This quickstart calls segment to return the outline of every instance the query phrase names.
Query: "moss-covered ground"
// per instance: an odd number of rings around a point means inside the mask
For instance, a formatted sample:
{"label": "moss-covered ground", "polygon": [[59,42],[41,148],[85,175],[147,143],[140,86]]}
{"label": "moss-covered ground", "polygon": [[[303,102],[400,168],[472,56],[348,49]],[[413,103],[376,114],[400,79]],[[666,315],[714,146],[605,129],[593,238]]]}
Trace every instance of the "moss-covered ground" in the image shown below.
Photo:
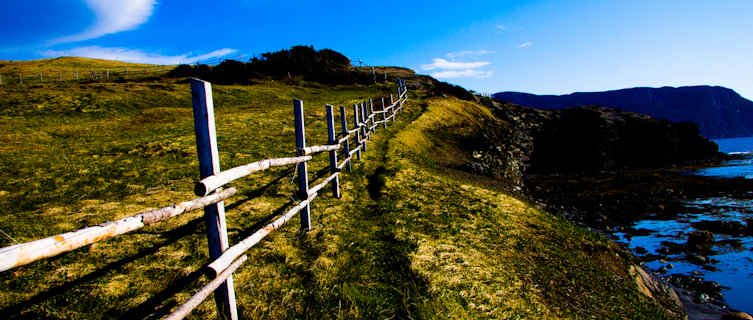
{"label": "moss-covered ground", "polygon": [[[452,138],[483,129],[493,118],[483,107],[453,99],[428,99],[420,92],[411,92],[411,99],[396,123],[385,130],[380,127],[353,172],[342,175],[342,199],[336,199],[326,192],[312,204],[313,231],[300,234],[297,218],[248,251],[249,259],[234,275],[240,315],[244,318],[348,318],[386,319],[397,318],[661,318],[667,315],[648,298],[640,295],[627,273],[629,261],[613,243],[504,193],[501,182],[448,168],[466,156]],[[192,190],[198,176],[189,87],[184,81],[162,80],[115,83],[46,83],[31,87],[0,87],[1,138],[0,151],[0,231],[0,246],[24,242],[131,215],[141,211],[193,198]],[[209,280],[199,271],[208,261],[202,213],[192,212],[169,221],[49,259],[0,273],[0,314],[10,319],[33,318],[67,319],[160,317],[182,302]],[[393,85],[323,87],[317,84],[264,81],[250,86],[213,86],[221,166],[227,168],[266,158],[294,155],[292,99],[304,100],[309,145],[325,143],[324,104],[347,105],[365,97],[376,97],[394,91]],[[235,183],[241,194],[225,202],[231,244],[237,242],[290,206],[295,188],[293,168],[276,168]],[[214,303],[210,298],[191,314],[192,318],[214,318]],[[327,156],[318,156],[308,169],[313,179],[327,164]]]}

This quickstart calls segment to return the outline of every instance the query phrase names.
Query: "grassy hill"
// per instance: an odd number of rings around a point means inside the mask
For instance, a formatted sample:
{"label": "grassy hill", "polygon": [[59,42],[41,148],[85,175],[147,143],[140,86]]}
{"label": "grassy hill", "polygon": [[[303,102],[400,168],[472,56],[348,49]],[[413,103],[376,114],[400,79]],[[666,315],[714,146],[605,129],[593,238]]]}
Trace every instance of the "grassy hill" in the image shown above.
{"label": "grassy hill", "polygon": [[[394,126],[377,132],[362,160],[354,162],[354,171],[342,177],[342,200],[324,194],[312,204],[313,231],[301,235],[296,218],[248,252],[249,261],[234,275],[239,309],[243,318],[610,318],[667,318],[673,316],[640,292],[629,272],[633,260],[607,239],[534,207],[506,192],[505,183],[452,169],[469,157],[462,149],[463,139],[500,123],[484,106],[452,98],[429,97],[430,89],[411,91],[410,101]],[[194,197],[192,191],[198,176],[189,87],[182,79],[156,79],[147,81],[115,83],[46,83],[33,87],[0,87],[0,168],[4,173],[0,178],[0,247],[104,222]],[[185,300],[208,280],[198,271],[208,260],[202,213],[196,212],[50,259],[0,273],[0,312],[8,318],[144,318],[163,315]],[[223,169],[262,159],[294,155],[292,99],[304,99],[308,143],[325,143],[324,103],[347,106],[360,99],[388,94],[395,89],[390,85],[325,86],[307,82],[260,81],[252,85],[213,85],[219,148]],[[292,168],[279,168],[233,183],[242,194],[225,202],[231,244],[239,241],[291,205],[290,195],[296,190]],[[214,318],[214,303],[210,298],[193,313],[192,318]],[[329,164],[326,156],[319,156],[308,169],[312,175]]]}
{"label": "grassy hill", "polygon": [[[14,61],[0,60],[0,76],[2,76],[2,86],[35,86],[46,82],[65,81],[78,81],[101,80],[118,81],[140,79],[163,76],[176,67],[132,63],[109,60],[74,57],[58,57],[60,58],[20,61]],[[24,77],[22,85],[21,81],[20,76]]]}
{"label": "grassy hill", "polygon": [[20,73],[18,72],[30,73],[68,71],[81,71],[93,69],[103,69],[112,68],[110,69],[130,67],[134,69],[159,67],[157,65],[132,63],[110,60],[75,57],[57,57],[59,58],[19,61],[0,60],[0,73]]}

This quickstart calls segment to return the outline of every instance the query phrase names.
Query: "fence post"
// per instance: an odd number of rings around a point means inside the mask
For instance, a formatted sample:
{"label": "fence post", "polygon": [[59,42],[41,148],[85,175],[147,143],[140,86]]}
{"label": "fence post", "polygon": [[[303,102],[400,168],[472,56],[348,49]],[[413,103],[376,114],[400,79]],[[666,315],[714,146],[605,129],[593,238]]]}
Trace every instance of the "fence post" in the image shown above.
{"label": "fence post", "polygon": [[391,109],[391,122],[395,123],[395,114],[396,106],[393,105],[390,109]]}
{"label": "fence post", "polygon": [[373,105],[373,99],[371,98],[369,98],[369,112],[371,119],[371,121],[370,130],[375,133],[376,132],[376,128],[375,121],[376,123]]}
{"label": "fence post", "polygon": [[79,79],[79,75],[78,71],[75,71],[75,77],[78,82]]}
{"label": "fence post", "polygon": [[[328,132],[328,144],[333,145],[337,143],[336,133],[335,132],[334,111],[332,105],[326,104],[326,112]],[[334,174],[338,172],[337,165],[337,150],[329,151],[330,159],[330,172]],[[339,182],[339,175],[333,181],[333,193],[336,198],[341,198]]]}
{"label": "fence post", "polygon": [[109,82],[110,76],[109,69],[107,69],[106,72],[106,80],[108,80]]}
{"label": "fence post", "polygon": [[[304,148],[306,147],[305,136],[305,128],[303,106],[303,101],[299,100],[294,100],[294,112],[295,130],[297,154],[300,156],[304,156]],[[298,185],[299,187],[298,194],[302,201],[309,198],[308,188],[307,161],[297,164]],[[301,228],[303,231],[307,231],[311,229],[310,206],[307,205],[301,209]]]}
{"label": "fence post", "polygon": [[366,130],[367,123],[366,125],[365,120],[365,110],[363,107],[363,103],[359,103],[358,105],[359,111],[359,130],[361,133],[362,140],[361,141],[362,150],[365,152],[367,151],[367,146],[368,138]]}
{"label": "fence post", "polygon": [[23,75],[21,74],[19,74],[19,83],[22,84],[23,84]]}
{"label": "fence post", "polygon": [[40,78],[40,82],[43,82],[43,73],[41,73],[39,74]]}
{"label": "fence post", "polygon": [[390,94],[390,105],[394,106],[392,107],[395,108],[396,106],[394,100],[393,94]]}
{"label": "fence post", "polygon": [[2,85],[2,77],[0,74],[0,85]]}
{"label": "fence post", "polygon": [[398,102],[400,111],[402,112],[403,104],[403,96],[405,93],[405,83],[403,79],[398,78]]}
{"label": "fence post", "polygon": [[[198,79],[191,79],[191,85],[195,130],[201,180],[202,179],[220,172],[220,168],[215,125],[211,84]],[[229,246],[226,227],[224,203],[219,201],[218,203],[204,207],[204,213],[210,260],[214,260],[222,254]],[[233,278],[229,277],[214,293],[218,316],[222,318],[237,320],[238,316],[236,306]]]}
{"label": "fence post", "polygon": [[362,144],[361,140],[361,136],[360,131],[361,133],[359,122],[360,122],[358,108],[357,104],[353,104],[354,118],[354,127],[356,135],[356,147],[358,151],[356,152],[357,158],[359,161],[361,158]]}
{"label": "fence post", "polygon": [[383,123],[383,128],[386,129],[387,127],[387,118],[385,106],[385,101],[384,97],[381,97],[382,110],[383,120],[382,125]]}
{"label": "fence post", "polygon": [[[341,127],[341,131],[344,136],[348,136],[348,130],[346,117],[345,108],[344,106],[340,106],[340,115]],[[350,158],[350,152],[349,139],[345,139],[344,144],[344,153],[348,156],[346,157]],[[350,172],[352,171],[351,162],[350,160],[347,160],[346,167],[347,171]]]}
{"label": "fence post", "polygon": [[[365,139],[366,140],[370,140],[369,127],[369,121],[367,113],[366,102],[365,100],[360,104],[361,110],[362,123],[365,125],[362,128],[364,137]],[[366,151],[366,142],[365,140],[364,145],[364,151]]]}
{"label": "fence post", "polygon": [[59,81],[62,81],[62,72],[59,72]]}

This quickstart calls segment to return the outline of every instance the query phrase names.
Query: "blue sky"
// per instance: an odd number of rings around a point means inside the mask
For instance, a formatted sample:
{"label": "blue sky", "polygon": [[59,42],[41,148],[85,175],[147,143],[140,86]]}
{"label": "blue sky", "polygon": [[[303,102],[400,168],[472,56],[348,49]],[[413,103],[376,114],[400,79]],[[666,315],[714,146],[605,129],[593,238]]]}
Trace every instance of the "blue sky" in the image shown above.
{"label": "blue sky", "polygon": [[72,55],[161,64],[189,63],[222,58],[247,59],[253,55],[301,44],[337,50],[356,61],[360,59],[366,64],[404,66],[480,92],[521,91],[543,94],[561,94],[579,91],[594,91],[639,86],[721,85],[732,88],[747,98],[753,97],[753,0],[713,1],[393,1],[283,1],[253,0],[204,1],[106,0],[5,0],[0,6],[0,59],[23,60]]}

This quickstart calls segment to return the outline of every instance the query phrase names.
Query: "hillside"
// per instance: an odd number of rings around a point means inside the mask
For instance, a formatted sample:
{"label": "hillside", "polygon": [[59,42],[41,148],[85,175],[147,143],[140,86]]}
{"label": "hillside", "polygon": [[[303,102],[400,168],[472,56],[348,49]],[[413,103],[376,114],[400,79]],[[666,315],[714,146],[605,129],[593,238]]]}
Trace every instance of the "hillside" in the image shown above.
{"label": "hillside", "polygon": [[[342,176],[342,200],[323,195],[312,205],[313,231],[300,235],[296,219],[248,251],[249,261],[235,275],[239,310],[243,318],[573,318],[677,318],[660,293],[648,298],[646,287],[636,284],[633,258],[608,239],[534,207],[514,194],[507,182],[457,170],[475,156],[463,146],[467,138],[485,134],[498,126],[510,126],[481,104],[435,95],[434,82],[418,77],[409,79],[410,101],[394,126],[377,132],[362,161],[354,162],[354,172]],[[30,86],[0,87],[1,133],[0,176],[1,247],[97,224],[192,197],[198,174],[189,89],[185,79],[158,78],[141,81],[101,83],[53,82]],[[145,318],[163,316],[207,282],[200,269],[208,262],[202,213],[194,213],[46,260],[0,273],[0,310],[6,318]],[[395,91],[391,84],[327,86],[307,81],[258,80],[252,85],[213,85],[221,166],[229,168],[260,159],[295,155],[291,99],[305,100],[307,134],[310,144],[325,143],[324,104],[343,105]],[[291,205],[290,195],[295,191],[292,168],[279,168],[232,184],[243,194],[225,202],[231,243],[237,242]],[[192,313],[192,318],[211,318],[215,313],[211,298]],[[309,170],[312,175],[327,165],[327,157],[318,157]]]}
{"label": "hillside", "polygon": [[709,138],[727,138],[753,136],[753,102],[742,97],[731,89],[715,86],[690,86],[688,87],[634,88],[600,92],[581,92],[565,95],[538,95],[516,92],[501,92],[493,95],[496,99],[530,107],[545,109],[555,109],[585,106],[600,106],[649,115],[659,119],[667,119],[674,122],[692,121],[698,124],[701,134]]}
{"label": "hillside", "polygon": [[113,81],[131,79],[142,79],[148,77],[156,77],[163,76],[175,67],[133,63],[109,60],[75,57],[58,57],[58,58],[22,61],[14,61],[0,60],[0,77],[2,77],[2,85],[20,85],[21,81],[31,84],[45,82],[80,80],[80,81],[109,79]]}

